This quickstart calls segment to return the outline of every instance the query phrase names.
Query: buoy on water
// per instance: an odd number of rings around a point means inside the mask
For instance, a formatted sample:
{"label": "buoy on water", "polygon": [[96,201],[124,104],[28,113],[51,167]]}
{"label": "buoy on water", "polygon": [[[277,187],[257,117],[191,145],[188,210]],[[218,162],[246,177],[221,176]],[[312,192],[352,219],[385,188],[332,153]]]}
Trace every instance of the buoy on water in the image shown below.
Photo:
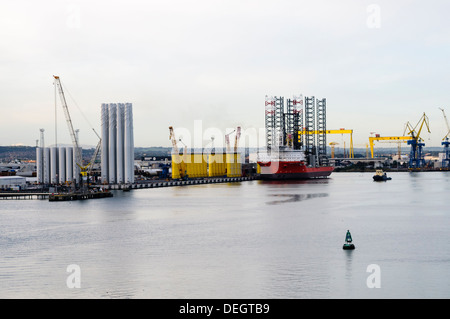
{"label": "buoy on water", "polygon": [[344,245],[343,244],[343,249],[346,250],[351,250],[355,249],[355,247],[353,243],[352,244],[352,239],[351,234],[349,230],[347,230],[347,232]]}

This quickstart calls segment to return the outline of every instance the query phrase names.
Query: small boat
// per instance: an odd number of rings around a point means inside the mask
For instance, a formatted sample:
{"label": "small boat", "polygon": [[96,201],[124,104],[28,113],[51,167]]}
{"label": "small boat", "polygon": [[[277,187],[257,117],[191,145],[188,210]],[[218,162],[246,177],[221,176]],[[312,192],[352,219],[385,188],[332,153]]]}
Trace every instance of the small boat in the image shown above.
{"label": "small boat", "polygon": [[349,230],[347,230],[346,238],[343,247],[344,250],[351,250],[355,249],[355,245],[352,243],[352,239],[351,234]]}
{"label": "small boat", "polygon": [[381,170],[376,170],[376,172],[374,176],[373,175],[373,180],[376,181],[384,181],[391,180],[391,177],[388,177],[385,172],[384,172]]}

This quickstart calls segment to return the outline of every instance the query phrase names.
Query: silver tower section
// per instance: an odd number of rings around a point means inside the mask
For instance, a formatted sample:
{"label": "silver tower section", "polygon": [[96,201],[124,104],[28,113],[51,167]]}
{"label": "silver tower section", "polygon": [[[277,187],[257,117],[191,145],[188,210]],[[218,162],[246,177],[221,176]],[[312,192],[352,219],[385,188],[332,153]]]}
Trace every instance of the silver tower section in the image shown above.
{"label": "silver tower section", "polygon": [[41,146],[36,149],[36,167],[37,179],[38,183],[44,183],[44,129],[40,129],[40,145]]}
{"label": "silver tower section", "polygon": [[125,156],[125,183],[134,183],[134,143],[133,124],[133,120],[132,103],[126,103],[125,108],[125,134],[124,138],[125,146],[124,144]]}
{"label": "silver tower section", "polygon": [[59,160],[59,176],[58,174],[60,184],[64,184],[66,181],[66,148],[64,147],[60,147],[59,150],[58,158]]}
{"label": "silver tower section", "polygon": [[117,183],[124,183],[125,178],[124,175],[124,118],[124,111],[125,105],[122,103],[118,103],[117,110],[117,122],[116,155],[116,165],[117,179]]}
{"label": "silver tower section", "polygon": [[43,148],[43,156],[44,160],[43,164],[44,164],[43,170],[44,174],[43,179],[43,183],[47,184],[50,183],[50,148],[46,147],[47,148]]}
{"label": "silver tower section", "polygon": [[115,184],[118,183],[134,183],[134,146],[132,103],[103,103],[101,107],[102,140],[101,149],[101,174],[103,183]]}
{"label": "silver tower section", "polygon": [[115,184],[117,180],[116,177],[116,146],[117,124],[117,108],[116,104],[110,104],[109,107],[109,164],[109,184]]}
{"label": "silver tower section", "polygon": [[103,183],[108,183],[109,179],[109,105],[104,103],[103,103],[101,107],[101,139],[102,137],[101,146],[101,178]]}
{"label": "silver tower section", "polygon": [[73,182],[73,160],[74,162],[73,155],[73,147],[67,147],[66,150],[66,180],[69,182]]}
{"label": "silver tower section", "polygon": [[58,148],[56,147],[51,147],[50,150],[50,157],[51,163],[50,167],[51,171],[50,170],[51,174],[50,182],[53,184],[57,184],[58,182]]}

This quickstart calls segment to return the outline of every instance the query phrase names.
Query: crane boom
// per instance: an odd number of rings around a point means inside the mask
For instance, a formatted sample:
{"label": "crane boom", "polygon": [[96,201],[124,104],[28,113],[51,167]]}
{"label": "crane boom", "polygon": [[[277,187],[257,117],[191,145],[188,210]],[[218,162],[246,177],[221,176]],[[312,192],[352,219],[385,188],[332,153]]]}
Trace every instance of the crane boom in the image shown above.
{"label": "crane boom", "polygon": [[81,167],[82,163],[82,156],[79,147],[75,132],[73,128],[73,126],[69,111],[67,105],[62,86],[60,80],[59,76],[54,76],[55,81],[55,85],[57,86],[61,101],[63,109],[65,114],[66,120],[74,149],[75,157],[76,164]]}
{"label": "crane boom", "polygon": [[[425,124],[429,133],[430,133],[429,122],[428,118],[424,112],[422,116],[414,128],[412,128],[408,121],[407,126],[409,130],[409,133],[407,134],[411,134],[412,138],[417,141],[421,140],[420,139],[420,134],[423,128],[424,124]],[[417,132],[416,130],[419,125],[421,125],[420,126]]]}
{"label": "crane boom", "polygon": [[238,128],[237,126],[235,140],[234,151],[236,154],[237,150],[239,141],[241,134],[241,127],[239,126]]}
{"label": "crane boom", "polygon": [[100,150],[101,146],[101,138],[97,145],[95,151],[91,160],[89,164],[88,163],[89,167],[88,173],[89,177],[91,175],[94,164]]}
{"label": "crane boom", "polygon": [[229,153],[231,152],[230,142],[229,135],[230,135],[234,132],[236,131],[234,130],[229,133],[225,135],[226,149],[228,154]]}
{"label": "crane boom", "polygon": [[447,133],[442,140],[446,140],[449,137],[450,133],[450,128],[445,112],[443,108],[440,108],[441,112],[442,111],[445,121],[445,122],[447,129]]}
{"label": "crane boom", "polygon": [[177,142],[175,136],[174,131],[172,126],[170,126],[169,129],[170,132],[169,139],[172,141],[173,151],[175,154],[179,154],[179,151],[177,146]]}

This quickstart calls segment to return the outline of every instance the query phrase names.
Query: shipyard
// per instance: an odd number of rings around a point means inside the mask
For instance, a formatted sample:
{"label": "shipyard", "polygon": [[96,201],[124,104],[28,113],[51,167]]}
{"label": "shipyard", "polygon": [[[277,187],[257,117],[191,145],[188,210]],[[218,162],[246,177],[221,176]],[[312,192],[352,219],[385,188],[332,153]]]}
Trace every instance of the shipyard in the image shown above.
{"label": "shipyard", "polygon": [[344,305],[358,299],[446,299],[450,297],[450,217],[447,198],[450,187],[450,99],[448,91],[449,3],[439,0],[435,3],[400,0],[392,2],[266,0],[262,1],[132,1],[64,2],[44,0],[23,5],[6,1],[0,12],[2,40],[2,97],[0,103],[0,298],[10,299],[149,299],[151,313],[206,315],[265,313],[282,318],[305,308],[297,300],[335,299]]}
{"label": "shipyard", "polygon": [[[36,141],[35,156],[22,163],[15,159],[11,162],[1,164],[2,170],[0,198],[26,198],[19,193],[38,194],[47,193],[50,201],[102,198],[113,196],[110,190],[130,191],[135,189],[193,185],[205,183],[238,182],[257,179],[274,180],[325,178],[331,175],[333,171],[374,171],[378,168],[390,171],[447,171],[450,167],[449,138],[450,128],[442,140],[443,149],[432,158],[426,151],[421,132],[426,129],[430,132],[429,120],[425,112],[415,126],[407,122],[402,136],[370,136],[366,145],[366,156],[356,156],[353,144],[353,130],[341,128],[330,130],[326,127],[327,98],[318,99],[313,96],[294,95],[292,99],[285,99],[281,96],[266,96],[264,104],[264,130],[265,148],[240,147],[241,127],[232,130],[223,136],[225,147],[214,147],[214,136],[208,148],[188,148],[181,138],[177,138],[173,126],[168,127],[168,136],[173,148],[166,148],[166,154],[158,160],[150,154],[137,155],[134,145],[132,103],[102,103],[101,108],[101,136],[93,129],[99,140],[96,148],[86,152],[91,158],[84,156],[78,140],[78,130],[74,130],[69,110],[59,76],[54,76],[73,145],[45,147],[44,129],[40,128],[40,138]],[[374,143],[397,143],[397,149],[393,153],[374,156]],[[348,150],[343,149],[341,154],[337,154],[337,141],[328,142],[336,134],[349,137]],[[410,146],[410,150],[406,153],[401,150],[403,142]],[[447,127],[448,121],[444,109],[439,107]],[[46,198],[38,195],[27,198]]]}

